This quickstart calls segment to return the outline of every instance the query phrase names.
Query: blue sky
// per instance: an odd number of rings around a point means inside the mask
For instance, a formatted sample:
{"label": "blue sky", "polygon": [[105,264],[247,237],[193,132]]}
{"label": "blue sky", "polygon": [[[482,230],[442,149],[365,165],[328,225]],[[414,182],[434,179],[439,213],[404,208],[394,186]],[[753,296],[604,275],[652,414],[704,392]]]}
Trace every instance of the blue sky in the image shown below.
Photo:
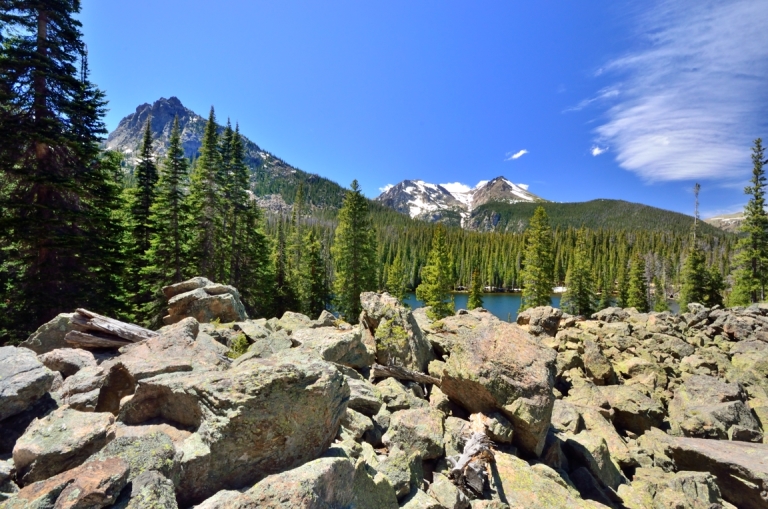
{"label": "blue sky", "polygon": [[176,0],[84,1],[81,16],[94,82],[107,93],[110,110],[106,120],[110,130],[140,104],[175,95],[188,107],[204,116],[213,104],[220,120],[238,121],[245,136],[295,166],[347,185],[356,177],[367,196],[375,197],[385,185],[418,178],[435,183],[461,182],[469,185],[501,175],[552,201],[618,198],[692,214],[692,184],[700,181],[702,216],[738,211],[746,201],[743,191],[751,171],[750,150],[754,137],[768,138],[768,3],[764,0],[614,0],[460,1],[436,0],[370,2],[350,1]]}

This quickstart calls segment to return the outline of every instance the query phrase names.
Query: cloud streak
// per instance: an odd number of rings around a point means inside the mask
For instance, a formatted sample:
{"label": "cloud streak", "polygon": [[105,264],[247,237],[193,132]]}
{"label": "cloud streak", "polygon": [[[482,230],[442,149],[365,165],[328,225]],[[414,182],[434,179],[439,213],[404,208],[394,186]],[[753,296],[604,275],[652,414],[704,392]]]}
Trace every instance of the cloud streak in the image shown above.
{"label": "cloud streak", "polygon": [[591,148],[591,154],[596,157],[604,153],[609,149],[606,148],[602,148],[596,145]]}
{"label": "cloud streak", "polygon": [[391,189],[393,187],[395,187],[391,184],[387,184],[384,186],[379,188],[380,193],[384,193]]}
{"label": "cloud streak", "polygon": [[[604,66],[606,74],[620,77],[621,82],[608,90],[621,90],[616,103],[606,111],[607,120],[596,129],[597,145],[611,145],[620,166],[651,182],[696,179],[734,180],[749,172],[750,145],[766,125],[763,115],[768,105],[768,37],[768,1],[726,0],[717,2],[701,0],[658,0],[638,22],[648,42],[644,49],[624,56]],[[593,99],[579,104],[589,105]]]}
{"label": "cloud streak", "polygon": [[505,160],[506,161],[514,160],[518,159],[529,152],[525,149],[523,149],[515,153],[508,152],[506,155]]}

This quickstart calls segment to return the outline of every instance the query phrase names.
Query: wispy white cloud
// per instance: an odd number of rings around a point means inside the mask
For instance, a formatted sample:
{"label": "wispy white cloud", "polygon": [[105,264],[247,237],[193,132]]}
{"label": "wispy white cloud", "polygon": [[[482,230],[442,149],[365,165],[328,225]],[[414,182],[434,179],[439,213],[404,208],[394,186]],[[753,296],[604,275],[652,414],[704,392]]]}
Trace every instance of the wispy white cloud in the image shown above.
{"label": "wispy white cloud", "polygon": [[621,167],[634,172],[649,181],[663,181],[693,179],[739,179],[749,170],[750,145],[765,125],[764,113],[768,104],[768,30],[768,1],[724,0],[716,2],[697,0],[659,0],[650,4],[647,12],[637,21],[648,43],[645,48],[609,63],[604,70],[620,77],[621,94],[618,102],[607,110],[607,120],[596,129],[597,144],[610,144]]}
{"label": "wispy white cloud", "polygon": [[581,111],[594,103],[601,102],[614,98],[620,95],[619,87],[607,87],[600,90],[594,97],[582,100],[577,104],[564,110],[563,113]]}
{"label": "wispy white cloud", "polygon": [[379,190],[382,193],[384,193],[391,189],[393,187],[395,187],[391,184],[387,184],[383,187],[380,187]]}
{"label": "wispy white cloud", "polygon": [[529,152],[525,149],[523,149],[515,153],[509,152],[508,152],[504,160],[507,161],[518,159]]}
{"label": "wispy white cloud", "polygon": [[525,190],[527,190],[529,189],[529,185],[527,184],[517,184],[517,186]]}
{"label": "wispy white cloud", "polygon": [[604,153],[609,149],[607,148],[602,148],[596,145],[595,145],[591,148],[591,152],[592,156],[598,156]]}

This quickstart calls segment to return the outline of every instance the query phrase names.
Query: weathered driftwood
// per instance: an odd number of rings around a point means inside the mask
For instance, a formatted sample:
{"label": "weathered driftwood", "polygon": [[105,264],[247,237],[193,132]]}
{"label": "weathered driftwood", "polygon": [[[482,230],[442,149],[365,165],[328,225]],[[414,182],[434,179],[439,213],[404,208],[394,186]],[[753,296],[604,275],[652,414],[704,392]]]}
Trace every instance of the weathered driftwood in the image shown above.
{"label": "weathered driftwood", "polygon": [[487,480],[487,472],[486,465],[494,459],[490,441],[485,434],[476,432],[467,441],[460,457],[453,456],[446,459],[452,467],[448,477],[463,491],[467,494],[478,496],[482,494]]}
{"label": "weathered driftwood", "polygon": [[67,333],[65,337],[65,341],[75,347],[86,348],[118,348],[127,345],[132,343],[129,341],[122,340],[118,338],[104,334],[95,335],[94,333],[88,333],[74,330]]}
{"label": "weathered driftwood", "polygon": [[441,382],[440,379],[415,371],[409,370],[399,366],[385,366],[374,363],[372,366],[372,376],[375,378],[386,378],[390,377],[403,380],[408,380],[420,383],[428,383],[440,386]]}
{"label": "weathered driftwood", "polygon": [[[87,333],[95,331],[116,337],[114,339],[120,339],[131,342],[139,342],[149,339],[158,335],[157,332],[146,329],[134,324],[130,324],[79,308],[72,317],[71,322],[76,330]],[[97,337],[104,337],[101,333]]]}

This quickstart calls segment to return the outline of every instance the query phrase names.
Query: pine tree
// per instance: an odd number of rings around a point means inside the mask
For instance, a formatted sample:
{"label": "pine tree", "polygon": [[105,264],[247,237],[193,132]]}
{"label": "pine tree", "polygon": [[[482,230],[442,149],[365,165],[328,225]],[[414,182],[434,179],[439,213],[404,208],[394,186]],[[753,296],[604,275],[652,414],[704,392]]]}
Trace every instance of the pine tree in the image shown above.
{"label": "pine tree", "polygon": [[521,310],[540,306],[551,305],[551,296],[554,279],[554,257],[552,231],[546,212],[540,205],[535,211],[526,230],[527,235],[524,261],[525,265],[522,271],[522,280],[523,286]]}
{"label": "pine tree", "polygon": [[23,337],[42,323],[75,306],[82,306],[113,314],[119,306],[119,279],[114,271],[121,263],[120,251],[116,247],[114,219],[109,208],[117,208],[112,160],[101,156],[99,141],[106,130],[102,121],[106,102],[103,94],[89,82],[85,48],[77,15],[81,5],[76,1],[6,2],[1,9],[0,80],[0,215],[0,249],[2,256],[0,299],[4,307],[0,321],[8,335],[0,340]]}
{"label": "pine tree", "polygon": [[336,278],[333,285],[336,309],[349,323],[356,323],[361,311],[360,296],[362,292],[375,290],[377,278],[376,251],[376,239],[370,216],[368,204],[355,179],[351,186],[351,190],[346,192],[342,207],[338,214],[338,223],[331,252],[335,265]]}
{"label": "pine tree", "polygon": [[325,263],[322,257],[322,247],[314,232],[310,230],[304,237],[304,255],[301,260],[298,283],[299,305],[300,312],[311,317],[317,317],[326,307],[328,295],[326,277]]}
{"label": "pine tree", "polygon": [[467,308],[471,310],[478,308],[482,308],[484,304],[482,296],[483,294],[483,282],[477,269],[472,272],[472,277],[470,285],[470,290],[468,298]]}
{"label": "pine tree", "polygon": [[386,281],[386,288],[389,293],[401,302],[404,300],[407,289],[407,275],[400,252],[398,251],[392,264],[389,266]]}
{"label": "pine tree", "polygon": [[446,240],[446,234],[445,229],[442,225],[438,225],[434,233],[431,250],[427,258],[427,263],[422,269],[422,282],[416,289],[416,297],[424,302],[424,305],[430,307],[426,314],[433,320],[439,320],[454,313],[453,301],[449,298],[452,280],[451,275],[451,261]]}
{"label": "pine tree", "polygon": [[563,297],[562,308],[570,314],[589,316],[594,312],[595,298],[594,285],[591,268],[592,262],[587,241],[587,231],[583,228],[578,231],[575,249],[565,282],[567,290]]}
{"label": "pine tree", "polygon": [[635,307],[640,313],[649,312],[648,293],[648,289],[645,272],[646,266],[645,261],[641,255],[637,254],[632,258],[630,266],[626,307]]}
{"label": "pine tree", "polygon": [[613,306],[614,302],[612,296],[613,285],[610,279],[608,274],[605,274],[604,278],[602,285],[602,290],[598,307],[601,310]]}
{"label": "pine tree", "polygon": [[281,216],[278,220],[274,255],[274,276],[275,280],[274,309],[276,316],[281,316],[287,311],[296,309],[296,297],[290,284],[288,270],[287,257],[288,257],[284,224],[284,220]]}
{"label": "pine tree", "polygon": [[629,276],[628,265],[625,257],[621,256],[619,260],[619,264],[617,277],[618,295],[618,306],[623,308],[630,307],[628,303],[629,297]]}
{"label": "pine tree", "polygon": [[654,303],[653,310],[657,312],[662,312],[671,310],[667,302],[665,286],[661,278],[657,276],[654,280]]}
{"label": "pine tree", "polygon": [[247,312],[252,317],[267,317],[275,315],[275,276],[273,266],[270,260],[271,248],[270,242],[264,231],[262,212],[254,200],[249,200],[242,211],[238,214],[237,227],[235,234],[237,238],[232,283],[239,291]]}
{"label": "pine tree", "polygon": [[216,254],[221,242],[227,240],[222,238],[223,183],[221,179],[222,175],[220,171],[221,159],[218,149],[218,138],[214,110],[212,107],[205,128],[199,157],[191,176],[190,195],[190,212],[192,220],[192,235],[189,248],[190,262],[190,271],[194,274],[215,280],[220,273],[221,268],[216,266],[220,259]]}
{"label": "pine tree", "polygon": [[149,294],[152,298],[144,306],[140,315],[152,326],[158,326],[164,310],[165,300],[160,291],[162,287],[182,281],[188,276],[185,259],[189,233],[189,205],[187,201],[186,190],[189,184],[188,165],[181,143],[179,122],[176,116],[173,124],[167,153],[160,170],[154,201],[150,210],[149,223],[153,225],[153,230],[150,236],[150,247],[146,252],[147,265],[141,270],[141,279],[145,294]]}
{"label": "pine tree", "polygon": [[765,288],[768,277],[768,215],[765,210],[765,190],[766,180],[764,166],[766,162],[762,141],[759,137],[754,143],[752,156],[753,166],[751,185],[745,188],[745,194],[750,195],[750,199],[745,208],[744,220],[741,227],[741,231],[744,236],[736,246],[739,251],[733,264],[737,267],[733,289],[730,299],[732,305],[745,305],[765,300]]}
{"label": "pine tree", "polygon": [[681,277],[682,281],[680,292],[679,302],[681,310],[686,310],[689,303],[696,303],[705,304],[709,273],[706,267],[706,260],[703,252],[699,247],[694,245],[686,259],[682,269]]}

